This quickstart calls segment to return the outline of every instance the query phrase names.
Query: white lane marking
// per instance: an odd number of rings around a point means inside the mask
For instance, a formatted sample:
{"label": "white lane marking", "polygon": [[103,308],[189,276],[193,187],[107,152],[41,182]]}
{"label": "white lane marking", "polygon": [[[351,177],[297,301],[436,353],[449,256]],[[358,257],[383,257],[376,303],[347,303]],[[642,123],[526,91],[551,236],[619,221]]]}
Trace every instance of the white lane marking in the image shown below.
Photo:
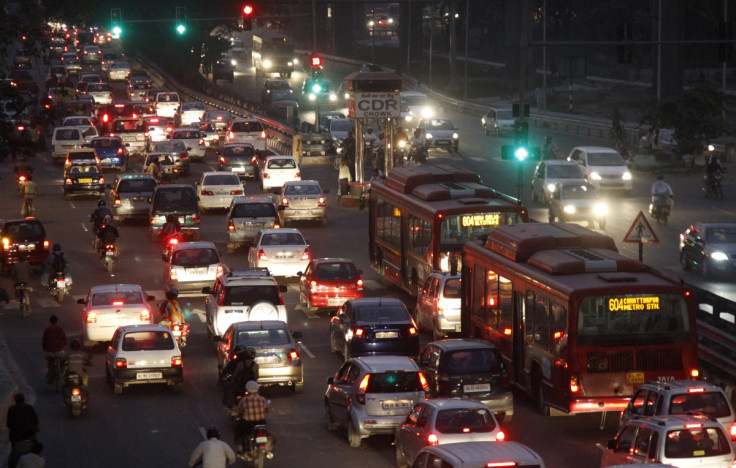
{"label": "white lane marking", "polygon": [[76,207],[71,199],[70,201],[69,199],[69,205],[70,205],[72,209],[76,209]]}
{"label": "white lane marking", "polygon": [[200,321],[201,323],[205,323],[206,321],[206,314],[204,310],[194,308],[191,312],[191,314],[196,316]]}
{"label": "white lane marking", "polygon": [[319,318],[316,314],[315,312],[310,312],[302,307],[301,305],[297,305],[294,310],[301,310],[308,319],[317,319]]}
{"label": "white lane marking", "polygon": [[726,210],[721,208],[715,208],[716,211],[720,211],[727,214],[732,215],[734,215],[734,212],[730,210]]}
{"label": "white lane marking", "polygon": [[85,223],[80,223],[82,227],[82,228],[85,232],[89,232],[89,228],[87,227]]}
{"label": "white lane marking", "polygon": [[299,340],[298,345],[304,352],[306,354],[311,358],[313,359],[316,357],[315,356],[306,346],[303,342],[300,341]]}

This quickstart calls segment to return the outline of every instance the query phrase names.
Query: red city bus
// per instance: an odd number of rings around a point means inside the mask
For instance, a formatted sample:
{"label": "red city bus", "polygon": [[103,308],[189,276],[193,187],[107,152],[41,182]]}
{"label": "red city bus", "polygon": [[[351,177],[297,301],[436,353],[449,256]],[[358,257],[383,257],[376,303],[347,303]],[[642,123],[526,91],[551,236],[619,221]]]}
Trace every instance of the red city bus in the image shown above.
{"label": "red city bus", "polygon": [[484,238],[495,226],[525,222],[529,219],[527,210],[515,199],[482,185],[478,174],[447,165],[427,166],[403,167],[391,170],[386,179],[375,181],[371,184],[369,211],[369,253],[372,265],[385,278],[416,296],[419,289],[433,270],[450,271],[452,265],[456,265],[459,272],[463,243],[474,238]]}
{"label": "red city bus", "polygon": [[544,415],[551,408],[568,413],[622,411],[639,385],[650,380],[663,381],[698,377],[697,336],[692,291],[675,278],[618,253],[614,240],[610,237],[576,225],[557,223],[530,223],[521,225],[498,227],[490,233],[485,243],[469,242],[464,247],[462,278],[462,328],[467,336],[485,339],[496,345],[503,355],[510,380],[535,398]]}

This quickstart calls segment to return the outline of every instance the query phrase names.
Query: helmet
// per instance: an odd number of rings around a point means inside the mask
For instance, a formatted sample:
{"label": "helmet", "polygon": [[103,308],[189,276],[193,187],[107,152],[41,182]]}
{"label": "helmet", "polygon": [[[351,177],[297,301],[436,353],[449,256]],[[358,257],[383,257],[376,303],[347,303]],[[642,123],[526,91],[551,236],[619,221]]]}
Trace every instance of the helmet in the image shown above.
{"label": "helmet", "polygon": [[219,439],[221,435],[221,433],[219,429],[216,425],[210,425],[207,430],[206,433],[207,438],[209,439],[214,437]]}
{"label": "helmet", "polygon": [[60,252],[62,250],[62,246],[58,243],[55,243],[53,246],[53,251],[56,252]]}
{"label": "helmet", "polygon": [[663,180],[664,178],[663,174],[659,174],[657,177],[657,180]]}
{"label": "helmet", "polygon": [[105,200],[100,199],[99,201],[98,199],[97,206],[100,207],[105,207],[106,205],[106,204]]}
{"label": "helmet", "polygon": [[166,296],[175,298],[178,297],[179,293],[178,289],[173,287],[166,292]]}
{"label": "helmet", "polygon": [[256,355],[256,353],[254,349],[250,348],[249,349],[245,349],[242,353],[242,356],[247,359],[254,359]]}
{"label": "helmet", "polygon": [[71,349],[76,351],[80,349],[81,347],[80,341],[77,339],[73,339],[70,344],[70,347]]}
{"label": "helmet", "polygon": [[256,381],[252,380],[246,383],[246,391],[250,393],[254,393],[258,392],[259,388],[259,385]]}

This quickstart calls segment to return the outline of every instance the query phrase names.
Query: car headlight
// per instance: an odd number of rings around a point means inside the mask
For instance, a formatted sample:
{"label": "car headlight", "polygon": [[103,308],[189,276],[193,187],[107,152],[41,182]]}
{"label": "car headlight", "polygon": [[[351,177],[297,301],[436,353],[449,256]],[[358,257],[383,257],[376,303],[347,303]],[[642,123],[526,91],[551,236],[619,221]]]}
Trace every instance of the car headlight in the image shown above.
{"label": "car headlight", "polygon": [[486,121],[484,117],[482,117],[481,122],[484,126],[486,123]]}
{"label": "car headlight", "polygon": [[345,92],[347,93],[344,93],[344,99],[347,99],[345,100],[349,99],[349,93]]}
{"label": "car headlight", "polygon": [[231,65],[234,66],[236,66],[237,62],[235,59],[232,59],[231,61]]}
{"label": "car headlight", "polygon": [[599,203],[594,206],[594,213],[598,216],[602,216],[606,214],[607,212],[607,206],[603,203]]}
{"label": "car headlight", "polygon": [[269,60],[267,59],[263,61],[263,67],[266,68],[270,68],[272,66],[272,62]]}
{"label": "car headlight", "polygon": [[292,61],[293,64],[295,65],[299,64],[299,62],[298,58],[294,58]]}
{"label": "car headlight", "polygon": [[311,101],[315,101],[316,99],[316,95],[312,93],[311,92],[308,96],[308,99]]}
{"label": "car headlight", "polygon": [[601,175],[596,172],[591,172],[590,175],[591,179],[594,180],[601,180]]}
{"label": "car headlight", "polygon": [[723,261],[728,260],[728,255],[723,252],[718,251],[710,253],[710,256],[713,260],[718,261]]}
{"label": "car headlight", "polygon": [[434,115],[434,111],[430,107],[426,107],[422,109],[422,114],[423,118],[430,118]]}
{"label": "car headlight", "polygon": [[433,138],[433,135],[430,133],[426,133],[426,139],[428,139],[428,140]]}
{"label": "car headlight", "polygon": [[398,143],[399,148],[404,148],[406,145],[407,144],[405,140],[400,140]]}
{"label": "car headlight", "polygon": [[453,139],[459,139],[459,135],[457,133],[453,133],[452,136]]}
{"label": "car headlight", "polygon": [[329,96],[329,100],[331,101],[335,101],[337,100],[337,96],[333,93],[332,92]]}
{"label": "car headlight", "polygon": [[554,192],[555,188],[555,185],[551,183],[546,186],[548,192]]}
{"label": "car headlight", "polygon": [[627,171],[622,175],[622,179],[625,180],[631,180],[632,178],[632,177],[631,173]]}
{"label": "car headlight", "polygon": [[405,117],[405,121],[410,122],[411,122],[413,118],[411,114],[407,114]]}
{"label": "car headlight", "polygon": [[577,211],[576,210],[575,206],[571,205],[565,205],[563,209],[564,212],[569,214],[573,214]]}
{"label": "car headlight", "polygon": [[290,62],[287,62],[287,64],[289,67],[293,66],[293,62],[292,61],[288,61]]}

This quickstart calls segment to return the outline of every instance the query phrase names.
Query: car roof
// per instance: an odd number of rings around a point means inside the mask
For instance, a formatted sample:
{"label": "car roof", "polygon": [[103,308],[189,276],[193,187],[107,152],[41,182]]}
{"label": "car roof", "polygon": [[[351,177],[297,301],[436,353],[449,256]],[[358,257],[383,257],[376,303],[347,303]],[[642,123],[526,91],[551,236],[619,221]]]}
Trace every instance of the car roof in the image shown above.
{"label": "car roof", "polygon": [[166,331],[170,332],[171,330],[168,326],[157,324],[140,324],[136,325],[132,325],[122,326],[118,329],[123,333],[137,332],[146,331]]}
{"label": "car roof", "polygon": [[291,233],[295,233],[302,234],[298,229],[294,228],[271,228],[267,229],[264,229],[260,230],[261,233],[266,234]]}
{"label": "car roof", "polygon": [[296,160],[295,156],[291,155],[268,155],[264,158],[267,160],[274,159],[281,159],[288,158]]}
{"label": "car roof", "polygon": [[139,174],[133,173],[131,174],[122,174],[118,176],[117,177],[118,180],[131,179],[151,179],[155,180],[155,176],[148,174]]}
{"label": "car roof", "polygon": [[278,285],[275,279],[271,276],[253,276],[251,277],[231,277],[223,278],[223,282],[225,287],[240,286],[270,286],[277,287]]}
{"label": "car roof", "polygon": [[541,457],[529,447],[518,442],[510,441],[505,441],[501,443],[497,442],[465,442],[426,447],[421,450],[440,455],[448,454],[460,461],[465,463],[478,462],[484,462],[488,463],[506,461],[533,462],[537,465],[542,462]]}
{"label": "car roof", "polygon": [[94,153],[94,149],[92,148],[79,148],[77,149],[70,149],[68,152],[69,155],[76,154],[83,154]]}
{"label": "car roof", "polygon": [[191,126],[188,126],[184,127],[178,127],[172,130],[175,132],[180,131],[200,131],[199,128],[198,128]]}
{"label": "car roof", "polygon": [[475,339],[445,339],[443,340],[436,341],[429,343],[447,351],[471,349],[498,349],[494,345],[486,341]]}
{"label": "car roof", "polygon": [[539,165],[540,164],[545,163],[549,166],[550,165],[561,165],[565,166],[577,165],[577,163],[573,161],[563,160],[546,160],[544,161],[540,161]]}
{"label": "car roof", "polygon": [[424,401],[424,403],[439,409],[456,409],[465,408],[484,409],[488,409],[488,406],[479,401],[463,398],[432,398]]}
{"label": "car roof", "polygon": [[676,415],[656,416],[644,416],[644,417],[636,415],[629,423],[636,423],[650,425],[656,425],[667,429],[676,428],[680,428],[693,423],[701,424],[705,427],[723,427],[718,421],[709,417],[702,415],[688,414],[680,414]]}
{"label": "car roof", "polygon": [[365,297],[363,298],[355,298],[350,300],[353,306],[370,305],[395,305],[400,304],[405,307],[404,302],[399,299],[391,297]]}
{"label": "car roof", "polygon": [[240,122],[262,122],[258,119],[253,117],[250,117],[246,118],[237,118],[233,119],[233,123]]}
{"label": "car roof", "polygon": [[662,381],[647,381],[638,388],[655,388],[659,390],[678,392],[685,392],[689,389],[694,388],[702,388],[707,391],[724,391],[721,387],[703,380],[688,380],[680,379],[682,380]]}
{"label": "car roof", "polygon": [[370,372],[383,372],[397,370],[401,370],[418,371],[419,369],[414,360],[407,356],[395,356],[390,355],[386,356],[364,356],[350,359],[353,361],[359,363]]}
{"label": "car roof", "polygon": [[242,146],[245,147],[249,147],[253,148],[253,145],[250,143],[242,142],[238,142],[240,143],[229,143],[225,144],[223,148],[232,147],[238,147]]}
{"label": "car roof", "polygon": [[191,242],[184,242],[177,244],[173,247],[173,250],[176,251],[184,249],[202,249],[209,248],[216,249],[216,245],[212,242],[206,241],[193,241]]}
{"label": "car roof", "polygon": [[238,330],[251,330],[274,329],[288,329],[288,328],[285,322],[277,320],[266,320],[264,321],[246,321],[236,322],[233,326]]}
{"label": "car roof", "polygon": [[137,284],[105,284],[103,285],[98,285],[90,287],[90,292],[93,293],[117,292],[121,291],[125,292],[134,291],[138,291],[143,292],[143,288]]}
{"label": "car roof", "polygon": [[292,180],[284,182],[284,185],[301,184],[299,185],[308,184],[315,185],[319,185],[319,181],[315,180]]}
{"label": "car roof", "polygon": [[339,263],[337,262],[346,263],[350,263],[354,264],[353,260],[345,258],[331,257],[324,257],[320,258],[316,258],[311,261],[316,264],[319,263]]}

